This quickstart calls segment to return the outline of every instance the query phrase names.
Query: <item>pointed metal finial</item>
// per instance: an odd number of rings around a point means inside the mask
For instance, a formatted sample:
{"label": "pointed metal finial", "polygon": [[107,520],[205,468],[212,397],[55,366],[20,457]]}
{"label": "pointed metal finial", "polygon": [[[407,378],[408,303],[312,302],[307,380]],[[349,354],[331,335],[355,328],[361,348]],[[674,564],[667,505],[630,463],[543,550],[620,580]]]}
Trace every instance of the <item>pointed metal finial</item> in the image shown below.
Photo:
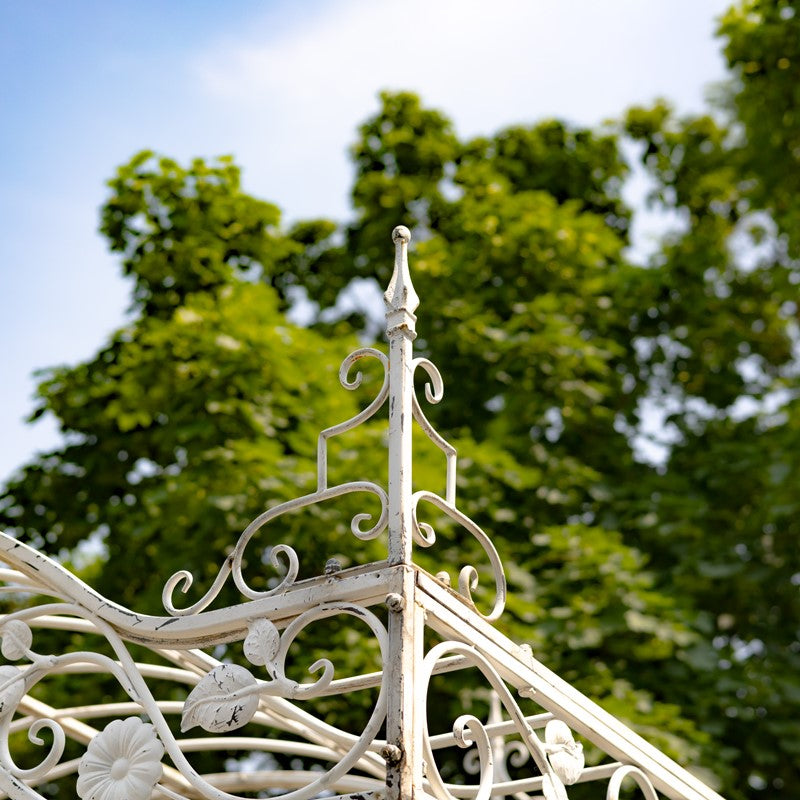
{"label": "pointed metal finial", "polygon": [[404,226],[397,226],[392,233],[392,239],[395,244],[395,259],[393,275],[384,295],[384,300],[386,305],[387,333],[400,328],[404,328],[414,337],[416,318],[414,312],[419,304],[419,298],[414,290],[409,271],[407,253],[408,244],[411,239],[411,234],[408,228]]}

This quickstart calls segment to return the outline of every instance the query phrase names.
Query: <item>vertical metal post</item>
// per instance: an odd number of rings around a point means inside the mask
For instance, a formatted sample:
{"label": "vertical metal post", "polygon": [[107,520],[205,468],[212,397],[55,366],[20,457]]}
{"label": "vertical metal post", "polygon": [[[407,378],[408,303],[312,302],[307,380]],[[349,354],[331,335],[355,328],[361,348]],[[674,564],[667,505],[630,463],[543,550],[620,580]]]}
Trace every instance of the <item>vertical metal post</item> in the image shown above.
{"label": "vertical metal post", "polygon": [[412,284],[408,267],[407,250],[411,235],[407,227],[397,226],[391,236],[395,244],[395,261],[393,275],[384,295],[389,351],[389,410],[388,519],[388,556],[390,564],[411,564],[412,534],[411,530],[412,458],[411,442],[413,377],[412,366],[416,318],[414,313],[420,302]]}
{"label": "vertical metal post", "polygon": [[425,712],[416,696],[417,675],[422,659],[424,619],[422,610],[415,600],[415,573],[410,567],[412,559],[412,528],[411,505],[412,488],[411,439],[413,416],[413,346],[416,318],[414,312],[420,303],[410,279],[407,255],[410,232],[405,226],[397,226],[391,235],[395,245],[395,260],[393,276],[384,295],[389,345],[389,373],[388,556],[390,564],[397,565],[401,573],[399,591],[387,596],[389,648],[388,661],[386,667],[389,696],[387,715],[386,781],[388,800],[411,800],[422,783],[421,717]]}

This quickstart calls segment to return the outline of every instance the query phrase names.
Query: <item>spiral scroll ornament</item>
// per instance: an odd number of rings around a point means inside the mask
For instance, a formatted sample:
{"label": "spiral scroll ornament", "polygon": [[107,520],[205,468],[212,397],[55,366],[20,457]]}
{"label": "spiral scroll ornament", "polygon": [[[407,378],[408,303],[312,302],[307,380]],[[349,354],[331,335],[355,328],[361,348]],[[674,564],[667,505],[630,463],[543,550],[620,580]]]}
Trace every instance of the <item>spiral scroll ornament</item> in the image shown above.
{"label": "spiral scroll ornament", "polygon": [[[460,655],[471,665],[477,668],[488,682],[505,710],[513,722],[522,744],[528,752],[542,776],[541,787],[545,800],[568,800],[561,769],[557,769],[548,758],[548,748],[531,728],[513,696],[491,662],[473,647],[459,642],[449,641],[433,646],[423,661],[424,685],[426,692],[437,663],[447,655]],[[497,774],[491,739],[484,724],[473,715],[463,715],[457,719],[453,726],[453,734],[459,746],[468,747],[474,743],[477,748],[477,757],[471,760],[472,771],[480,777],[474,800],[487,800],[492,796]],[[456,800],[455,789],[444,782],[439,771],[431,744],[426,718],[423,731],[423,742],[428,779],[433,793],[437,800]]]}

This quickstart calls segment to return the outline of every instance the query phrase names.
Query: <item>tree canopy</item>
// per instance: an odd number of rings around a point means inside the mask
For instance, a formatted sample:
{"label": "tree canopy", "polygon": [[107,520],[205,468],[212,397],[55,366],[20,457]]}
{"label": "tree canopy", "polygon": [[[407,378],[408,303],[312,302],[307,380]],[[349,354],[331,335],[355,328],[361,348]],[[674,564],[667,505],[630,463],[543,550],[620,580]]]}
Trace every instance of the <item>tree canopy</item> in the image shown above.
{"label": "tree canopy", "polygon": [[[414,229],[413,275],[420,296],[418,349],[440,367],[447,385],[446,400],[429,415],[463,455],[459,505],[493,536],[507,568],[511,594],[503,624],[513,639],[530,642],[541,660],[682,762],[705,767],[730,799],[800,795],[797,707],[800,702],[800,494],[800,399],[797,298],[800,269],[800,13],[786,0],[750,0],[728,11],[719,24],[732,77],[709,114],[681,117],[664,101],[626,111],[618,121],[593,130],[555,120],[511,127],[478,139],[462,140],[446,115],[408,93],[385,93],[353,143],[352,218],[343,226],[324,219],[282,225],[278,207],[242,192],[239,168],[228,158],[182,165],[150,152],[139,153],[112,178],[100,228],[132,282],[132,317],[89,362],[45,370],[32,418],[52,413],[64,432],[64,444],[20,469],[0,498],[0,522],[16,536],[81,565],[102,546],[101,558],[86,565],[98,590],[125,605],[158,614],[165,579],[182,567],[209,583],[238,531],[265,508],[313,486],[316,432],[355,413],[365,395],[341,392],[336,379],[339,362],[358,342],[374,336],[373,309],[342,317],[336,304],[354,278],[389,279],[388,235],[398,222]],[[334,554],[346,564],[384,557],[381,542],[356,542],[347,534],[346,516],[324,509],[288,522],[279,535],[314,573]],[[632,151],[652,181],[651,202],[678,220],[645,265],[630,260],[630,227],[637,212],[621,195]],[[337,450],[330,467],[349,480],[383,474],[381,432],[366,428]],[[304,328],[288,321],[295,288],[303,288],[316,311]],[[661,457],[648,456],[646,428],[655,415],[668,435]],[[415,477],[423,489],[442,478],[423,449]],[[434,557],[437,564],[465,559],[454,540]],[[266,564],[250,566],[254,588],[277,574]]]}

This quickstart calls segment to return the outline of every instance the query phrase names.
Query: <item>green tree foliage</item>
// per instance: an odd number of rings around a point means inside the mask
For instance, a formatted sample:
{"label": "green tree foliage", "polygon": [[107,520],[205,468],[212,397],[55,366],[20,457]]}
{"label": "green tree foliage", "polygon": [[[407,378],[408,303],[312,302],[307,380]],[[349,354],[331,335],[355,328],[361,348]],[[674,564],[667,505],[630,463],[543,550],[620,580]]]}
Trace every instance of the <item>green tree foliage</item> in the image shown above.
{"label": "green tree foliage", "polygon": [[[418,349],[441,367],[449,391],[429,416],[462,453],[458,503],[493,536],[507,567],[511,594],[503,624],[513,639],[531,642],[539,658],[681,761],[712,770],[730,799],[800,795],[796,710],[800,696],[800,622],[797,477],[800,473],[800,410],[797,357],[798,213],[800,19],[788,2],[749,2],[730,11],[720,24],[733,77],[718,113],[681,119],[664,103],[629,110],[617,126],[589,130],[554,120],[462,141],[445,115],[408,93],[383,94],[378,112],[361,126],[354,146],[353,218],[341,229],[322,219],[281,227],[277,207],[243,194],[231,160],[183,166],[144,152],[119,169],[103,212],[102,229],[133,282],[132,320],[89,363],[46,371],[35,416],[52,413],[61,424],[66,444],[20,470],[2,496],[2,522],[20,537],[67,557],[100,540],[107,565],[94,581],[112,599],[156,614],[164,581],[180,567],[193,571],[198,583],[187,603],[207,586],[237,534],[263,508],[314,488],[316,432],[353,414],[371,395],[343,392],[335,380],[339,361],[374,328],[366,313],[338,319],[333,306],[355,276],[387,281],[392,264],[388,234],[399,221],[414,228],[413,274],[420,297]],[[291,543],[309,575],[334,554],[347,564],[383,558],[386,545],[354,541],[346,522],[362,508],[344,502],[289,518],[264,544]],[[632,140],[653,185],[651,201],[678,221],[646,265],[631,263],[627,250],[632,217],[620,190],[630,170],[621,145]],[[380,431],[367,426],[333,451],[333,481],[381,476],[386,462]],[[643,422],[659,414],[673,439],[663,458],[642,456]],[[475,554],[447,530],[428,564],[459,566]],[[287,321],[293,287],[302,287],[319,311],[306,329]],[[414,476],[420,488],[441,489],[438,455],[421,448]],[[247,568],[254,588],[266,586],[276,571],[256,561]],[[342,644],[338,654],[358,669],[353,647]]]}
{"label": "green tree foliage", "polygon": [[[800,79],[800,42],[796,2],[746,2],[728,11],[719,25],[733,78],[722,95],[722,116],[678,120],[665,105],[628,112],[626,130],[643,144],[643,162],[654,180],[654,201],[681,215],[685,227],[667,239],[656,261],[670,282],[648,323],[650,330],[682,332],[658,358],[660,380],[672,402],[671,420],[680,436],[650,510],[648,527],[630,531],[672,591],[690,597],[700,613],[707,615],[712,651],[697,649],[688,656],[698,669],[684,697],[708,719],[704,727],[718,741],[735,742],[727,794],[732,797],[798,794],[797,704],[800,699],[800,617],[797,492],[800,409],[798,386],[798,244],[797,165],[800,130],[797,102]],[[717,311],[724,304],[736,308],[726,328],[716,327]]]}
{"label": "green tree foliage", "polygon": [[768,209],[787,238],[791,257],[796,259],[800,254],[800,126],[800,87],[798,80],[800,47],[800,10],[794,0],[774,0],[743,3],[731,9],[721,20],[720,32],[726,39],[725,55],[735,76],[735,92],[729,99],[741,129],[735,132],[741,137],[743,173],[754,181],[749,198],[756,208]]}

